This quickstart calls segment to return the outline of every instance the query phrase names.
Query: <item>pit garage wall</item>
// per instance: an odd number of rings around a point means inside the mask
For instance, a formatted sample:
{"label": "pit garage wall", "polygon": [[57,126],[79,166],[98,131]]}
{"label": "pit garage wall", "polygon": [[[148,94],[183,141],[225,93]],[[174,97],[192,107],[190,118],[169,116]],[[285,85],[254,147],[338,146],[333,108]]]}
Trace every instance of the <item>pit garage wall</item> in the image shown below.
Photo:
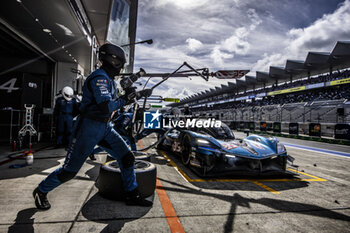
{"label": "pit garage wall", "polygon": [[[1,108],[23,109],[24,102],[23,95],[27,93],[22,84],[25,80],[29,79],[30,83],[38,84],[40,88],[40,104],[35,104],[39,107],[50,108],[54,107],[54,103],[55,97],[63,87],[68,86],[72,87],[77,93],[81,93],[81,88],[83,83],[82,79],[84,75],[80,75],[75,72],[78,70],[83,70],[80,66],[75,63],[57,62],[49,68],[44,61],[37,61],[27,66],[10,73],[0,76],[0,85],[5,87],[0,88],[0,96],[2,97]],[[51,79],[53,75],[53,82],[49,79]],[[39,80],[43,85],[39,85]],[[53,70],[49,70],[52,66]],[[50,94],[51,96],[51,102],[50,99]]]}
{"label": "pit garage wall", "polygon": [[[42,60],[34,62],[29,65],[20,68],[13,72],[0,76],[0,85],[6,84],[5,89],[0,89],[0,97],[2,97],[0,113],[0,118],[1,122],[0,127],[0,143],[10,143],[17,138],[18,131],[24,125],[24,104],[33,102],[36,106],[34,110],[34,119],[33,121],[35,129],[44,137],[48,139],[52,137],[52,128],[53,124],[51,115],[58,92],[65,86],[71,86],[77,93],[81,93],[81,87],[83,83],[83,75],[79,75],[73,70],[84,70],[75,63],[58,62],[54,63]],[[11,67],[11,64],[6,67]],[[19,64],[20,60],[16,62]],[[8,81],[13,80],[12,83]]]}
{"label": "pit garage wall", "polygon": [[[33,121],[35,128],[39,132],[49,132],[44,136],[50,137],[49,127],[51,126],[50,117],[44,116],[43,112],[43,108],[50,108],[52,103],[52,88],[54,69],[54,63],[45,59],[39,59],[27,65],[21,66],[15,70],[0,76],[0,96],[2,100],[0,106],[0,143],[5,144],[11,143],[17,139],[18,132],[24,124],[24,104],[35,104],[34,115]],[[8,69],[20,64],[28,62],[28,59],[12,57],[12,58],[1,63],[2,70]]]}

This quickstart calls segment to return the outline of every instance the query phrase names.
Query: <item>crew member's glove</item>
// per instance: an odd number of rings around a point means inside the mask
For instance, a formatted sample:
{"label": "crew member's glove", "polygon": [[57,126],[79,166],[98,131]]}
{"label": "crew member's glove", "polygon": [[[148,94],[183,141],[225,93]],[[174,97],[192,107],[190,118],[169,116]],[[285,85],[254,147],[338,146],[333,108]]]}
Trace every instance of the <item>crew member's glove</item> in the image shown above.
{"label": "crew member's glove", "polygon": [[135,101],[136,93],[136,87],[130,86],[132,87],[129,87],[124,90],[125,92],[125,94],[119,97],[125,100],[127,105],[133,103]]}
{"label": "crew member's glove", "polygon": [[138,100],[143,97],[148,97],[152,95],[152,91],[154,90],[150,89],[145,89],[143,90],[142,90],[136,93],[136,99]]}

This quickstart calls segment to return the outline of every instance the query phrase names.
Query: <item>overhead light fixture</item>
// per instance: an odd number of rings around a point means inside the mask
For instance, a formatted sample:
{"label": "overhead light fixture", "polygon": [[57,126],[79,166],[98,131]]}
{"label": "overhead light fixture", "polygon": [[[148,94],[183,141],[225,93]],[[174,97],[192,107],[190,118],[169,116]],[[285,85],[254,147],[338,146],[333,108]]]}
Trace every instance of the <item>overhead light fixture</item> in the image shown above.
{"label": "overhead light fixture", "polygon": [[147,44],[152,44],[153,42],[153,40],[151,39],[147,40],[146,41]]}
{"label": "overhead light fixture", "polygon": [[51,30],[46,28],[44,28],[43,31],[47,33],[51,33]]}
{"label": "overhead light fixture", "polygon": [[21,0],[17,0],[18,3],[22,3],[22,1]]}
{"label": "overhead light fixture", "polygon": [[148,39],[148,40],[141,41],[133,43],[121,45],[121,47],[134,45],[143,43],[152,44],[153,42],[153,40],[152,39]]}

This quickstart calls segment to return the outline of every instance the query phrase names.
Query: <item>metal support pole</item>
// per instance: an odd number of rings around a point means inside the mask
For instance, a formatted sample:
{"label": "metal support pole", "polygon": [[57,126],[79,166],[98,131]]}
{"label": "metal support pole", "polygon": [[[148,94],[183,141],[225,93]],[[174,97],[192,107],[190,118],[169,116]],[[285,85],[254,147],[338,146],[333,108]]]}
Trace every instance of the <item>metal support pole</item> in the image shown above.
{"label": "metal support pole", "polygon": [[282,116],[283,108],[281,106],[280,115],[280,121],[282,124]]}
{"label": "metal support pole", "polygon": [[309,121],[312,122],[312,108],[310,106],[310,116]]}
{"label": "metal support pole", "polygon": [[12,143],[12,132],[13,118],[13,109],[10,110],[11,113],[10,116],[11,114],[10,119],[10,143]]}

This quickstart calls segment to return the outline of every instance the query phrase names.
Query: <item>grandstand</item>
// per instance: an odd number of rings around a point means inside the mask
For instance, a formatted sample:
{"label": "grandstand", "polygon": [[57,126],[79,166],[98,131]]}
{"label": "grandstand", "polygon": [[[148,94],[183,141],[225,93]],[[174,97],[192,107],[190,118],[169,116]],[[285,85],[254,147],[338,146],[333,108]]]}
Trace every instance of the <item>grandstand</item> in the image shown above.
{"label": "grandstand", "polygon": [[338,41],[332,51],[328,53],[320,52],[309,52],[305,61],[287,60],[284,67],[269,66],[269,72],[256,71],[256,76],[246,76],[224,85],[207,90],[182,99],[180,103],[172,104],[173,107],[181,107],[185,104],[189,104],[194,114],[198,116],[213,116],[228,123],[234,128],[257,130],[263,124],[269,126],[265,130],[272,130],[274,124],[279,132],[288,132],[291,125],[298,124],[298,134],[311,134],[312,127],[316,124],[320,126],[320,135],[334,137],[336,127],[338,128],[342,125],[349,128],[350,118],[350,41]]}

